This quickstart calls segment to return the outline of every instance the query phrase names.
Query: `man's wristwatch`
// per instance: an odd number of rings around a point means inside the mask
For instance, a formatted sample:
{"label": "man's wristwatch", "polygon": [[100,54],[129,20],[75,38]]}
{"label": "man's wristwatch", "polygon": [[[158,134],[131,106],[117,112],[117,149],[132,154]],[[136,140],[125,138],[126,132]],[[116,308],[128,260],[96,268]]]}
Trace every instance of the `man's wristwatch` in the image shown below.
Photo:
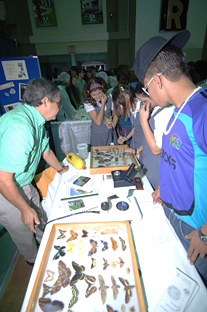
{"label": "man's wristwatch", "polygon": [[207,235],[204,235],[201,230],[201,228],[198,228],[198,233],[200,241],[204,244],[207,245]]}

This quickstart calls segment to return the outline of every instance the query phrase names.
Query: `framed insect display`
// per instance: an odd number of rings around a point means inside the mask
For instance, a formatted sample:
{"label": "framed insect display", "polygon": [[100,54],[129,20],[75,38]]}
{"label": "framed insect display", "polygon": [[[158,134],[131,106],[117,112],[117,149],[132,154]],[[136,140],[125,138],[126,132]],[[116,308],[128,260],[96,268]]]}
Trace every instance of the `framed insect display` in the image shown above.
{"label": "framed insect display", "polygon": [[35,281],[26,311],[38,312],[47,311],[79,312],[126,311],[131,311],[142,312],[146,311],[133,242],[128,220],[121,222],[83,223],[61,224],[54,224],[51,231]]}
{"label": "framed insect display", "polygon": [[90,162],[90,174],[106,174],[112,172],[110,171],[119,170],[127,170],[129,166],[133,163],[134,163],[136,168],[137,164],[134,155],[130,153],[125,152],[125,150],[130,147],[127,145],[114,145],[112,146],[103,146],[91,147]]}

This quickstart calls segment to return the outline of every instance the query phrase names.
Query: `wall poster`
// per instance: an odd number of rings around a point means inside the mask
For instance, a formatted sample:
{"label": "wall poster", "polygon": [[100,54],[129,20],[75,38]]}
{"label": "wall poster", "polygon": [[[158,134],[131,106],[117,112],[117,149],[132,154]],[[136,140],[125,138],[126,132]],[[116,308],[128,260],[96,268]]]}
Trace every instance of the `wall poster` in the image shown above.
{"label": "wall poster", "polygon": [[103,13],[102,4],[102,0],[81,0],[81,9],[82,23],[83,25],[88,24],[99,24],[103,23]]}
{"label": "wall poster", "polygon": [[55,12],[54,1],[52,0],[32,0],[33,6],[33,12],[35,20],[35,23],[37,27],[53,26],[57,26],[56,14]]}

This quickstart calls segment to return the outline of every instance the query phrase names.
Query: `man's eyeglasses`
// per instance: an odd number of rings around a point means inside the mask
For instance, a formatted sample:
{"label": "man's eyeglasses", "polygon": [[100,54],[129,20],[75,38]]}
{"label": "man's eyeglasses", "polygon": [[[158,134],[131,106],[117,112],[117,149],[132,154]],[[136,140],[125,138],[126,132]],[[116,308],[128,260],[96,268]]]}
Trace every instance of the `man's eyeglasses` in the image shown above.
{"label": "man's eyeglasses", "polygon": [[[155,76],[155,75],[154,75],[147,84],[143,87],[142,88],[143,92],[144,91],[149,97],[150,95],[147,89],[148,89],[148,88],[150,84],[153,80]],[[157,74],[156,75],[158,76],[162,74],[162,72],[161,72]]]}
{"label": "man's eyeglasses", "polygon": [[60,102],[54,102],[57,104],[59,111],[61,109],[63,105],[60,105]]}

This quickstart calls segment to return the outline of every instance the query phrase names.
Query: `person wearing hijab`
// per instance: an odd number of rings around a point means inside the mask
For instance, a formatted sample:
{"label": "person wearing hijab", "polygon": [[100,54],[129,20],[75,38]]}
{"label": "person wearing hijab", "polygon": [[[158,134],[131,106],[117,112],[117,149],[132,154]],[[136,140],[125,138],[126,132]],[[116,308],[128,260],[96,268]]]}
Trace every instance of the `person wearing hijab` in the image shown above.
{"label": "person wearing hijab", "polygon": [[62,121],[71,120],[77,117],[77,111],[72,105],[67,92],[66,89],[70,82],[70,75],[66,72],[62,72],[59,76],[56,83],[59,89],[60,93],[60,103],[61,108],[58,113],[56,117],[57,122],[58,121]]}

